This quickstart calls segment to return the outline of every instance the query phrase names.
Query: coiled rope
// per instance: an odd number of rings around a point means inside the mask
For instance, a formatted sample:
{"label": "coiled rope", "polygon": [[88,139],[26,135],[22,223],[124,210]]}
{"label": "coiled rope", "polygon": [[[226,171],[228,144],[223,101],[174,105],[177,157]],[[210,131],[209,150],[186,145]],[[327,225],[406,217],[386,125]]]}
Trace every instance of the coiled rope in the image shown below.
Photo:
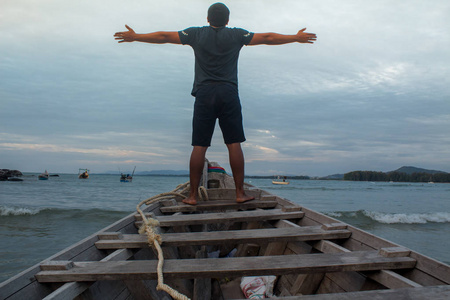
{"label": "coiled rope", "polygon": [[[151,247],[157,250],[158,256],[157,274],[158,278],[157,290],[161,290],[166,292],[173,298],[177,300],[190,300],[188,297],[180,293],[166,284],[164,283],[163,270],[164,258],[161,246],[162,240],[161,235],[157,233],[157,228],[159,224],[158,220],[151,218],[147,218],[145,214],[141,209],[142,204],[149,205],[157,201],[176,197],[187,198],[183,194],[190,190],[189,182],[179,185],[172,191],[154,196],[142,201],[137,206],[137,211],[142,218],[143,224],[139,230],[140,235],[144,233],[147,235],[148,242]],[[203,202],[208,200],[207,192],[205,187],[201,186],[199,188],[199,197]]]}

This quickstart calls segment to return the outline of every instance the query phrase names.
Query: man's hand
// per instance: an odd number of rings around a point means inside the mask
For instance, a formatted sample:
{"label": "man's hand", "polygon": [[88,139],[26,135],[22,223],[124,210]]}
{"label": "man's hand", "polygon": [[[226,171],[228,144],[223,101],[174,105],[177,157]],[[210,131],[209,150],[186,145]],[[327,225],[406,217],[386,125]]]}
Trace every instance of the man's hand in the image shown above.
{"label": "man's hand", "polygon": [[297,34],[296,33],[297,38],[297,42],[302,43],[308,43],[312,44],[317,38],[316,34],[304,32],[306,29],[307,28],[302,28],[304,29],[299,30]]}
{"label": "man's hand", "polygon": [[298,42],[299,43],[308,43],[313,44],[317,38],[316,34],[304,32],[307,28],[302,28],[304,29],[299,30],[297,34],[293,35],[289,35],[274,33],[255,33],[252,39],[248,45],[281,45],[285,44]]}
{"label": "man's hand", "polygon": [[132,28],[127,25],[124,26],[129,30],[122,32],[118,32],[114,34],[115,39],[120,43],[127,42],[134,42],[134,41],[150,43],[159,44],[169,43],[176,44],[181,44],[181,41],[179,37],[178,32],[174,31],[161,31],[143,34],[137,34]]}
{"label": "man's hand", "polygon": [[128,29],[128,31],[120,32],[116,32],[114,35],[116,41],[117,39],[119,43],[127,42],[131,42],[136,41],[136,34],[134,30],[130,27],[127,25],[124,26]]}

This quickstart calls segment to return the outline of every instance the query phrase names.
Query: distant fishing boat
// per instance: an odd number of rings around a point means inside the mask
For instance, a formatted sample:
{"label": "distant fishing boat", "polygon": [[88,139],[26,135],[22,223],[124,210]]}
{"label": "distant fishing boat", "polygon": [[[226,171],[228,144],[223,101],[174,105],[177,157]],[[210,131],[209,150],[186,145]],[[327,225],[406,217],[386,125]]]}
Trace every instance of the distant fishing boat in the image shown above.
{"label": "distant fishing boat", "polygon": [[45,172],[40,174],[39,176],[38,174],[38,180],[48,180],[49,178],[49,174],[46,169]]}
{"label": "distant fishing boat", "polygon": [[89,170],[87,169],[81,169],[80,167],[78,177],[80,179],[88,179],[89,177]]}
{"label": "distant fishing boat", "polygon": [[134,174],[136,167],[137,166],[135,166],[133,171],[131,175],[129,174],[121,173],[120,182],[131,182],[134,175]]}
{"label": "distant fishing boat", "polygon": [[277,176],[277,178],[273,180],[272,181],[273,184],[282,185],[288,185],[289,183],[289,181],[287,181],[287,177],[285,176]]}

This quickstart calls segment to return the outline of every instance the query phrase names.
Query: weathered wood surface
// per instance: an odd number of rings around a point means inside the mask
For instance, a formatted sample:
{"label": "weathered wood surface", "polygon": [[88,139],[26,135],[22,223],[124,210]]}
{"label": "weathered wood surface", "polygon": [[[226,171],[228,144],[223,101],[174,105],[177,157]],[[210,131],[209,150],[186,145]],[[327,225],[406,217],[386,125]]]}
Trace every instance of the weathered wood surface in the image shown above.
{"label": "weathered wood surface", "polygon": [[[368,272],[362,273],[369,278],[389,288],[417,287],[420,287],[421,285],[392,271],[388,270],[378,270],[380,271]],[[325,253],[351,252],[351,251],[332,242],[328,241],[319,241],[313,246],[317,249]],[[397,248],[395,247],[391,248],[383,248],[379,250],[383,252],[391,252]],[[402,255],[406,255],[410,253],[407,252],[402,252]]]}
{"label": "weathered wood surface", "polygon": [[426,299],[441,300],[446,300],[450,299],[450,285],[444,285],[442,286],[436,286],[412,288],[405,288],[390,290],[377,290],[341,293],[324,294],[283,297],[284,298],[275,297],[270,299],[277,300],[369,300],[422,300]]}
{"label": "weathered wood surface", "polygon": [[[250,230],[219,231],[207,232],[171,233],[162,234],[162,246],[208,245],[213,245],[225,243],[264,243],[288,241],[307,241],[327,239],[337,239],[348,238],[352,233],[347,230],[324,230],[317,226],[309,227],[287,228],[260,229]],[[104,239],[96,242],[97,249],[141,248],[148,247],[147,237],[144,235],[132,234],[130,235],[123,235],[121,239]]]}
{"label": "weathered wood surface", "polygon": [[[450,284],[450,266],[426,256],[413,251],[411,251],[410,257],[417,259],[417,264],[415,269],[408,272],[407,277],[423,285],[435,285]],[[352,231],[352,236],[343,243],[344,247],[352,251],[355,251],[379,249],[383,247],[399,247],[399,245],[350,225],[347,228]],[[305,212],[305,216],[300,220],[299,224],[305,226],[310,226],[328,223],[339,222],[338,220],[304,207],[301,209]],[[280,202],[280,197],[276,199]],[[282,199],[290,203],[288,200]]]}
{"label": "weathered wood surface", "polygon": [[[421,285],[392,271],[388,270],[378,270],[380,271],[368,272],[363,272],[367,277],[380,283],[389,288],[416,287],[420,287]],[[324,239],[317,242],[312,243],[312,246],[316,249],[324,253],[336,253],[351,252],[351,251],[333,242]],[[279,220],[275,225],[279,228],[288,228],[290,227],[299,228],[300,226],[289,221],[285,220]],[[396,249],[396,247],[391,248],[382,248],[382,253],[397,251],[396,253],[405,256],[409,255],[409,251],[403,251],[406,249]],[[336,224],[338,223],[331,223],[335,225],[322,224],[322,228],[330,228],[338,226],[334,228],[344,228]],[[352,287],[355,283],[354,282],[348,286]],[[350,276],[348,273],[342,276]],[[354,277],[349,280],[355,281]],[[362,274],[358,276],[363,277]]]}
{"label": "weathered wood surface", "polygon": [[[90,287],[93,283],[79,282],[68,282],[63,285],[50,294],[46,296],[43,300],[57,300],[72,299],[76,297],[82,293]],[[133,256],[133,251],[128,249],[120,249],[115,251],[100,261],[117,261],[124,260],[128,259]],[[41,270],[44,265],[48,268],[48,266],[54,266],[57,264],[53,261],[49,261],[41,265]],[[62,265],[66,265],[63,262]]]}
{"label": "weathered wood surface", "polygon": [[[195,278],[194,281],[194,285],[193,298],[197,300],[209,300],[211,299],[212,287],[212,283],[211,278]],[[205,247],[201,247],[204,248],[198,251],[197,252],[195,257],[198,259],[205,258],[207,258],[207,254],[206,249]]]}
{"label": "weathered wood surface", "polygon": [[161,207],[161,212],[165,213],[186,212],[203,211],[226,210],[246,210],[260,208],[274,208],[277,206],[278,202],[274,200],[255,200],[247,202],[242,203],[238,203],[234,200],[217,200],[213,201],[199,201],[197,205],[188,205],[178,201],[178,205]]}
{"label": "weathered wood surface", "polygon": [[[69,260],[76,261],[99,260],[104,258],[105,254],[98,250],[93,243],[98,240],[98,236],[101,232],[108,231],[112,231],[135,232],[134,214],[130,214],[96,233],[74,244],[50,257],[44,261],[57,260]],[[33,276],[40,271],[40,264],[44,263],[41,262],[20,273],[6,281],[0,283],[1,299],[15,300],[16,299],[20,300],[25,299],[31,300],[36,299],[42,299],[47,295],[51,293],[52,289],[48,286],[37,283]],[[149,211],[156,208],[160,205],[156,203],[145,208],[145,211]]]}
{"label": "weathered wood surface", "polygon": [[[303,217],[304,213],[300,211],[294,212],[284,212],[280,209],[273,209],[269,210],[239,211],[219,213],[190,214],[171,216],[157,216],[156,218],[159,222],[161,227],[193,225],[219,223],[245,222],[258,221],[263,221],[285,219],[298,219]],[[136,215],[137,220],[141,219],[141,215]],[[139,225],[143,222],[135,222]]]}
{"label": "weathered wood surface", "polygon": [[[209,189],[207,190],[208,196],[209,201],[222,200],[226,200],[235,201],[236,197],[236,193],[235,189],[232,189],[221,188],[217,189]],[[261,199],[262,190],[256,188],[248,189],[244,187],[247,195],[254,196],[257,200]]]}
{"label": "weathered wood surface", "polygon": [[[391,258],[379,256],[376,251],[327,254],[308,254],[296,256],[292,255],[275,256],[239,257],[233,258],[166,260],[164,264],[164,273],[166,278],[215,278],[235,276],[270,275],[275,275],[299,273],[360,271],[370,271],[384,269],[405,269],[414,267],[416,261],[408,257],[397,257]],[[39,282],[95,281],[100,280],[152,279],[156,279],[156,260],[144,260],[142,261],[105,262],[75,262],[73,268],[65,271],[42,271],[35,275]]]}

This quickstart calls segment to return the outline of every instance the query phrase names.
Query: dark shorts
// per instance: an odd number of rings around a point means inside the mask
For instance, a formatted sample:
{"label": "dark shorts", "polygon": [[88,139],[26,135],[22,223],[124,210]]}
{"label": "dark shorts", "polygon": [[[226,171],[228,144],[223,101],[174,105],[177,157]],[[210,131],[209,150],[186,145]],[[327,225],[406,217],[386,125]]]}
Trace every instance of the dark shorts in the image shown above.
{"label": "dark shorts", "polygon": [[211,145],[211,141],[215,127],[216,119],[219,119],[219,123],[225,144],[240,143],[245,141],[242,118],[241,107],[237,86],[225,83],[213,83],[202,87],[197,92],[194,107],[193,125],[192,142],[192,146],[199,146],[208,147]]}

